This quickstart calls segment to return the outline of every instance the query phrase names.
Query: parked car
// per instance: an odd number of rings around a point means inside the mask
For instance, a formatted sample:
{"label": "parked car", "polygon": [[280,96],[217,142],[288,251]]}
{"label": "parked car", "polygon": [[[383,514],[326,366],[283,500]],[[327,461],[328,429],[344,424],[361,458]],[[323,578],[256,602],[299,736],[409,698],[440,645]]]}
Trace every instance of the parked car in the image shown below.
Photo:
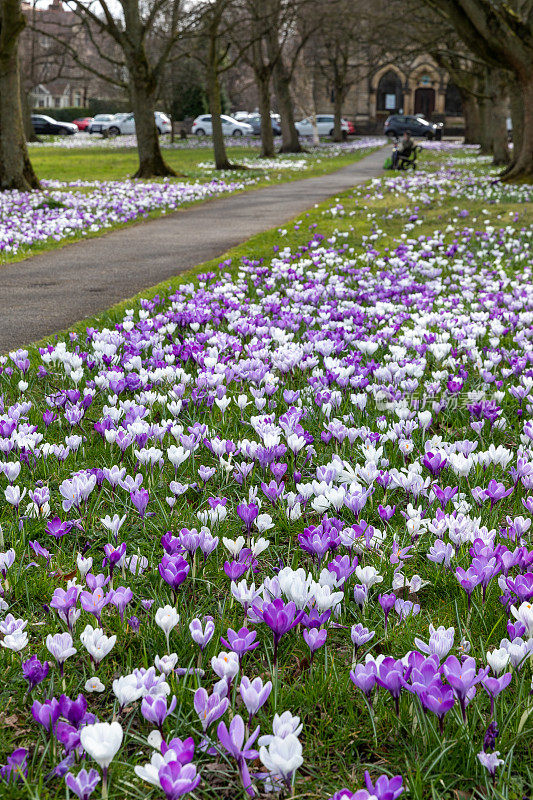
{"label": "parked car", "polygon": [[[135,118],[133,113],[122,113],[114,115],[110,120],[101,123],[101,132],[113,136],[131,134],[135,134]],[[154,114],[157,130],[159,135],[163,134],[170,133],[171,129],[171,122],[167,115],[161,112],[156,111]]]}
{"label": "parked car", "polygon": [[109,114],[97,114],[87,128],[87,132],[90,134],[97,133],[101,133],[103,130],[103,126],[113,122],[115,119],[115,115]]}
{"label": "parked car", "polygon": [[[251,135],[253,132],[252,126],[245,122],[239,122],[233,118],[226,115],[221,115],[222,127],[224,136],[234,136]],[[200,116],[195,119],[192,125],[192,133],[198,135],[212,135],[212,123],[210,114],[206,114]]]}
{"label": "parked car", "polygon": [[86,118],[82,118],[73,120],[73,124],[75,124],[79,130],[85,131],[87,129],[93,118],[89,117],[84,117]]}
{"label": "parked car", "polygon": [[236,111],[233,115],[232,113],[232,118],[238,121],[239,122],[246,122],[248,117],[251,113],[247,111]]}
{"label": "parked car", "polygon": [[[316,116],[318,132],[321,136],[333,135],[334,129],[334,115],[326,114],[320,114]],[[299,135],[304,136],[313,136],[313,127],[310,119],[306,117],[306,119],[296,122],[295,125]],[[341,130],[347,134],[349,133],[349,127],[347,121],[343,119],[341,121]]]}
{"label": "parked car", "polygon": [[30,116],[33,127],[36,134],[72,135],[78,132],[78,129],[76,125],[72,123],[54,120],[50,116],[33,114]]}
{"label": "parked car", "polygon": [[[261,117],[259,113],[249,114],[246,120],[247,124],[251,125],[252,129],[254,135],[261,135]],[[281,135],[281,128],[279,115],[271,114],[271,121],[273,134],[277,136]]]}
{"label": "parked car", "polygon": [[429,122],[420,115],[398,115],[390,115],[384,123],[384,134],[389,137],[397,138],[407,131],[412,135],[425,138],[429,140],[441,138],[443,125],[440,123],[435,123]]}

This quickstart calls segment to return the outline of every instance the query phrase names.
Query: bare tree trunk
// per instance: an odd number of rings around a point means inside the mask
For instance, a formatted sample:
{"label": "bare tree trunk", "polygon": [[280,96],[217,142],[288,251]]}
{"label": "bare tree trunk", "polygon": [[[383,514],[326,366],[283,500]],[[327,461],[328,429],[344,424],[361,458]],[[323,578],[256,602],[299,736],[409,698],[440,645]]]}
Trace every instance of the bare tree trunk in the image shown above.
{"label": "bare tree trunk", "polygon": [[480,110],[477,98],[469,92],[459,88],[461,99],[465,125],[464,144],[479,144],[481,135],[480,128]]}
{"label": "bare tree trunk", "polygon": [[290,90],[290,78],[284,65],[279,43],[277,29],[272,26],[267,33],[267,48],[269,60],[273,65],[273,83],[281,118],[282,142],[280,153],[298,153],[302,151],[294,121],[293,103]]}
{"label": "bare tree trunk", "polygon": [[492,92],[491,107],[488,117],[490,121],[492,140],[493,164],[498,166],[510,164],[510,156],[508,144],[507,123],[507,80],[503,72],[498,70],[491,77]]}
{"label": "bare tree trunk", "polygon": [[157,88],[146,55],[142,42],[137,47],[126,52],[127,63],[130,76],[130,91],[135,121],[135,125],[139,162],[139,166],[132,178],[148,178],[153,177],[176,176],[175,172],[163,159],[160,148],[154,113]]}
{"label": "bare tree trunk", "polygon": [[217,54],[216,50],[217,44],[216,37],[210,37],[206,74],[207,90],[212,127],[212,136],[214,152],[215,168],[218,170],[232,169],[232,166],[228,158],[223,133],[221,117],[222,112],[220,87],[217,64]]}
{"label": "bare tree trunk", "polygon": [[344,97],[343,86],[335,86],[334,91],[334,126],[333,141],[338,142],[342,142],[342,110]]}
{"label": "bare tree trunk", "polygon": [[522,95],[523,123],[521,142],[520,149],[516,151],[516,159],[510,170],[505,174],[505,180],[523,180],[527,182],[532,182],[533,178],[533,74],[524,73],[520,77],[520,84]]}
{"label": "bare tree trunk", "polygon": [[518,156],[521,151],[523,142],[524,116],[524,111],[522,91],[520,84],[513,78],[509,83],[510,106],[512,125],[512,131],[513,153],[511,169],[517,161]]}
{"label": "bare tree trunk", "polygon": [[298,153],[302,151],[297,130],[294,123],[294,118],[293,103],[290,91],[290,83],[280,57],[275,63],[273,73],[273,80],[281,118],[282,140],[282,145],[279,152],[286,153]]}
{"label": "bare tree trunk", "polygon": [[0,4],[0,189],[17,189],[23,191],[39,188],[39,183],[28,156],[21,109],[20,84],[20,75],[18,57],[18,44],[20,34],[24,28],[25,22],[22,12],[20,0],[3,0]]}
{"label": "bare tree trunk", "polygon": [[275,156],[274,140],[272,126],[272,120],[270,115],[271,109],[270,82],[270,72],[262,71],[256,67],[254,70],[259,99],[259,108],[261,119],[261,157],[270,158]]}
{"label": "bare tree trunk", "polygon": [[480,152],[483,155],[492,155],[492,136],[490,120],[490,112],[491,114],[489,95],[489,81],[488,77],[489,71],[487,67],[484,72],[484,76],[477,81],[478,93],[478,99],[480,122],[479,138]]}

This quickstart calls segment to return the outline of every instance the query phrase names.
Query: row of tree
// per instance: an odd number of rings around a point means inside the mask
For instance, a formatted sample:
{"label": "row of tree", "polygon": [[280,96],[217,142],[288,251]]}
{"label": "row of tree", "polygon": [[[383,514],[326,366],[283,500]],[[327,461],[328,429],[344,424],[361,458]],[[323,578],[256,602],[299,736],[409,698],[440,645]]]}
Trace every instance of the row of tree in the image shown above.
{"label": "row of tree", "polygon": [[[484,152],[493,152],[495,162],[507,165],[506,179],[530,179],[533,175],[533,0],[375,0],[371,4],[360,0],[200,0],[192,4],[179,0],[95,0],[64,0],[91,42],[91,56],[69,36],[71,31],[40,31],[81,67],[127,91],[136,120],[139,165],[135,177],[173,175],[161,152],[154,120],[156,102],[175,75],[176,64],[194,61],[202,72],[212,120],[215,164],[218,169],[230,169],[220,120],[223,77],[237,65],[246,65],[255,79],[261,121],[262,154],[271,157],[275,152],[270,115],[273,91],[281,117],[282,152],[299,152],[300,144],[294,122],[294,102],[314,120],[313,90],[308,79],[310,66],[323,71],[333,89],[335,113],[335,138],[340,140],[342,107],[354,77],[382,62],[418,52],[429,53],[448,73],[461,94],[466,124],[467,139],[481,143]],[[24,189],[38,186],[25,145],[18,60],[18,40],[26,22],[19,0],[0,0],[0,187]],[[507,146],[506,115],[509,101],[512,113],[514,145],[512,161]],[[38,30],[38,14],[29,21]]]}

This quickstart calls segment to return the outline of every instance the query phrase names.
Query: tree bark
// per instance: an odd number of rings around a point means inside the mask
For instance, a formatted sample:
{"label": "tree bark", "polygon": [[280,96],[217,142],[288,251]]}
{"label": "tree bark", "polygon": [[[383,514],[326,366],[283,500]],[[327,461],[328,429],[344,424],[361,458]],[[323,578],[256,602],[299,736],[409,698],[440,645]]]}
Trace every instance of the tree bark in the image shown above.
{"label": "tree bark", "polygon": [[492,155],[492,139],[490,123],[490,105],[487,97],[480,97],[478,102],[479,108],[480,123],[479,134],[480,153],[483,155]]}
{"label": "tree bark", "polygon": [[481,136],[480,125],[481,125],[479,104],[477,98],[469,92],[458,87],[461,99],[465,124],[464,144],[479,144]]}
{"label": "tree bark", "polygon": [[446,16],[455,29],[458,35],[479,58],[494,69],[505,69],[512,74],[521,87],[523,104],[523,133],[520,151],[513,165],[505,172],[504,179],[508,181],[524,181],[531,182],[533,178],[533,15],[530,3],[493,3],[486,0],[424,0],[425,3]]}
{"label": "tree bark", "polygon": [[26,191],[39,188],[39,182],[31,164],[26,145],[21,106],[18,48],[19,37],[24,27],[25,23],[21,8],[20,0],[2,0],[0,7],[0,188]]}
{"label": "tree bark", "polygon": [[267,33],[267,48],[269,59],[273,66],[273,83],[281,118],[282,142],[280,153],[298,153],[302,152],[298,134],[294,122],[293,103],[290,88],[290,78],[284,65],[279,43],[277,29],[272,26]]}
{"label": "tree bark", "polygon": [[336,85],[334,88],[334,126],[333,141],[338,142],[342,142],[342,112],[344,97],[344,87]]}
{"label": "tree bark", "polygon": [[176,176],[176,172],[164,161],[160,148],[154,113],[157,88],[146,54],[144,44],[140,43],[136,48],[129,49],[126,53],[127,64],[130,76],[130,93],[135,121],[139,166],[132,178],[142,178]]}
{"label": "tree bark", "polygon": [[521,145],[520,149],[516,151],[516,159],[513,165],[504,176],[503,179],[507,181],[522,180],[526,182],[533,182],[533,73],[529,75],[524,72],[520,77],[520,86],[522,94],[523,124]]}
{"label": "tree bark", "polygon": [[280,57],[274,64],[273,77],[273,81],[279,108],[281,118],[282,144],[280,150],[281,153],[300,153],[302,150],[299,139],[298,132],[295,125],[292,96],[290,90],[290,82],[283,64]]}
{"label": "tree bark", "polygon": [[255,66],[254,72],[259,98],[259,109],[261,120],[261,157],[266,158],[270,158],[275,156],[274,140],[272,127],[271,110],[270,81],[270,72]]}
{"label": "tree bark", "polygon": [[523,98],[520,84],[514,79],[509,83],[510,106],[512,125],[512,139],[513,147],[512,151],[513,155],[511,168],[514,164],[522,148],[523,140],[524,116]]}
{"label": "tree bark", "polygon": [[502,71],[493,71],[490,75],[490,85],[492,89],[490,108],[487,117],[490,127],[492,144],[493,164],[499,166],[504,166],[510,163],[510,156],[508,144],[507,123],[507,80]]}
{"label": "tree bark", "polygon": [[232,166],[228,158],[223,133],[221,117],[222,110],[220,86],[218,74],[218,65],[217,42],[216,35],[211,35],[209,41],[209,51],[207,60],[206,71],[207,92],[210,112],[211,116],[212,132],[215,166],[216,170],[224,170],[231,169]]}

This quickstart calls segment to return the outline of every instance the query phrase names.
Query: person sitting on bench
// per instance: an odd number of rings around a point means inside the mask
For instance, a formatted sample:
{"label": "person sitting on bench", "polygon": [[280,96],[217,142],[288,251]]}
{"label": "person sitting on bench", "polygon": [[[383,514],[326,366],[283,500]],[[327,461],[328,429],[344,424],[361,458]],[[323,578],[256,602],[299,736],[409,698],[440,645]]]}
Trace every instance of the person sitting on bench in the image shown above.
{"label": "person sitting on bench", "polygon": [[392,156],[392,169],[397,169],[400,158],[408,158],[411,154],[414,148],[414,144],[409,131],[406,131],[397,147],[394,148]]}

